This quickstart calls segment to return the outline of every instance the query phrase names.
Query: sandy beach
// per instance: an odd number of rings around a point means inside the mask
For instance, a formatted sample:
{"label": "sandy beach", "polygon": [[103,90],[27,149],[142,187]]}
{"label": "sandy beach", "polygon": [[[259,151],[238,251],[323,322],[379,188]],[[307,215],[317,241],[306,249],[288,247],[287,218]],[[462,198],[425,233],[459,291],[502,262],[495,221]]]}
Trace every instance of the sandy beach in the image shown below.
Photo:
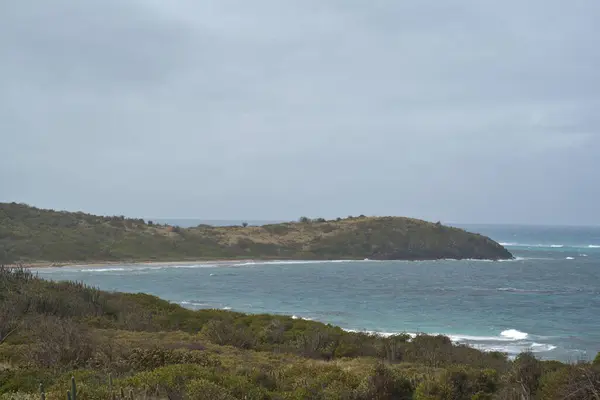
{"label": "sandy beach", "polygon": [[266,260],[246,259],[220,259],[216,260],[206,259],[201,260],[166,261],[117,261],[71,262],[37,262],[25,263],[18,265],[8,265],[14,268],[19,267],[31,269],[44,268],[66,268],[70,267],[85,268],[96,268],[106,266],[129,265],[163,266],[177,266],[186,265],[209,264],[220,264],[224,265],[236,263],[255,262],[265,261]]}

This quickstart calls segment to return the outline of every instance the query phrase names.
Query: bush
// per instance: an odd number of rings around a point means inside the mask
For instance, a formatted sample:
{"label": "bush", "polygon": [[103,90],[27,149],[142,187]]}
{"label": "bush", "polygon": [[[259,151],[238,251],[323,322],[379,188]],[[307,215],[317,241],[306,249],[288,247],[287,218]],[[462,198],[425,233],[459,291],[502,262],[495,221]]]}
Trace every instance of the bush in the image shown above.
{"label": "bush", "polygon": [[59,366],[66,368],[76,368],[85,366],[92,357],[94,353],[94,347],[93,339],[87,329],[69,319],[47,316],[43,316],[30,320],[28,324],[35,324],[36,328],[29,328],[33,335],[33,343],[28,349],[27,359],[34,365],[39,367],[52,368]]}
{"label": "bush", "polygon": [[192,381],[187,385],[186,398],[192,400],[236,400],[236,398],[225,389],[205,379],[197,379]]}
{"label": "bush", "polygon": [[159,368],[152,371],[138,373],[132,377],[124,379],[122,383],[125,387],[146,388],[155,388],[159,395],[164,394],[170,398],[181,398],[186,392],[186,385],[191,381],[197,379],[207,379],[215,374],[208,368],[195,365],[185,364],[179,364],[177,365],[171,365]]}
{"label": "bush", "polygon": [[249,349],[254,347],[256,342],[256,337],[244,326],[223,321],[213,321],[208,322],[202,329],[202,334],[213,343],[221,345],[230,345],[245,349]]}
{"label": "bush", "polygon": [[392,370],[381,362],[374,366],[360,386],[358,392],[362,398],[367,399],[382,400],[386,399],[409,400],[413,398],[414,389],[410,380],[402,375]]}
{"label": "bush", "polygon": [[207,367],[213,367],[220,366],[220,361],[204,352],[200,351],[170,350],[158,347],[154,347],[149,349],[137,348],[132,350],[128,356],[126,362],[133,370],[140,371],[144,371],[151,370],[168,365],[175,364],[192,364]]}

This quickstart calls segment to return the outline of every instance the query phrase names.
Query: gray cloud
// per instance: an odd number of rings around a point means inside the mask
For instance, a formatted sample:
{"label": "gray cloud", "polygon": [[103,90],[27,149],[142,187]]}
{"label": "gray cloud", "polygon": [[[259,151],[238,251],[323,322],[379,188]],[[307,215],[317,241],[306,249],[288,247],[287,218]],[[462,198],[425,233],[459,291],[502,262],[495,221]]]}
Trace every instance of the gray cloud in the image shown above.
{"label": "gray cloud", "polygon": [[4,56],[0,68],[0,200],[29,202],[38,206],[137,216],[285,219],[302,215],[395,214],[447,221],[600,224],[600,195],[594,171],[599,171],[600,52],[596,51],[600,3],[584,0],[569,4],[557,0],[520,2],[509,0],[497,5],[473,0],[435,1],[253,1],[191,1],[93,0],[82,2],[59,0],[49,3],[5,2],[0,5],[0,48]]}

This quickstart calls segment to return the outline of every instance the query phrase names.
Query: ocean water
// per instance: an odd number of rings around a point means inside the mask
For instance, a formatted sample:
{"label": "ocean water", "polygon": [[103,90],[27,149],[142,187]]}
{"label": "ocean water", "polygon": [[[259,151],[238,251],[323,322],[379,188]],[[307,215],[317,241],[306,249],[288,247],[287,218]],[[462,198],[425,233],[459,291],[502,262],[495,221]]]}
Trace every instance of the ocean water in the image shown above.
{"label": "ocean water", "polygon": [[575,361],[593,358],[600,349],[600,228],[564,227],[532,227],[471,225],[463,227],[486,235],[506,245],[515,256],[515,260],[496,262],[489,261],[449,260],[414,262],[397,261],[259,262],[205,263],[169,266],[145,265],[114,265],[102,267],[72,267],[37,269],[41,277],[54,280],[77,280],[108,290],[150,293],[193,309],[216,308],[255,313],[278,313],[335,324],[350,330],[371,331],[386,334],[405,332],[442,333],[455,340],[481,349],[502,351],[514,356],[522,351],[532,351],[542,358]]}

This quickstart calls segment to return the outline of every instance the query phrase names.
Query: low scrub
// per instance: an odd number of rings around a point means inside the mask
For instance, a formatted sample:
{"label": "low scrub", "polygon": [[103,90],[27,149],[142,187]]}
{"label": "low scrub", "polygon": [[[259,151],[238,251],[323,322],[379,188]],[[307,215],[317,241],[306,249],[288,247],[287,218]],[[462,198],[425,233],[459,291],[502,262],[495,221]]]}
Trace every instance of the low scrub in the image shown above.
{"label": "low scrub", "polygon": [[[25,271],[0,267],[0,399],[19,399],[40,398],[40,383],[46,399],[64,399],[69,389],[73,400],[124,398],[165,399],[338,399],[342,400],[401,399],[439,400],[526,399],[596,399],[600,389],[600,365],[598,361],[573,365],[539,360],[526,352],[512,361],[500,353],[486,353],[467,347],[453,344],[447,337],[420,335],[411,339],[407,334],[385,337],[359,332],[347,332],[337,327],[316,322],[271,315],[253,315],[217,310],[191,311],[149,295],[110,293],[73,282],[46,282]],[[72,375],[76,382],[76,389],[72,389]]]}

